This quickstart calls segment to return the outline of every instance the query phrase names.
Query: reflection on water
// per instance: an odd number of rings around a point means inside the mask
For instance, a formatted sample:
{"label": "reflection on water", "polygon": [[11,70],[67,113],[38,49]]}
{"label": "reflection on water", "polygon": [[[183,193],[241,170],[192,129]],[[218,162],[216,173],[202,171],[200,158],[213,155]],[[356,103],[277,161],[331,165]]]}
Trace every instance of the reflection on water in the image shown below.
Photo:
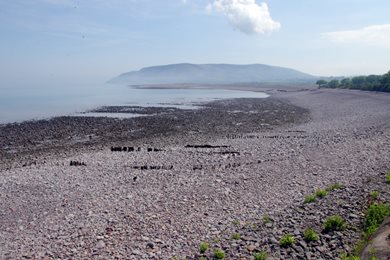
{"label": "reflection on water", "polygon": [[36,88],[2,89],[0,97],[0,123],[4,123],[35,119],[39,119],[62,115],[74,115],[75,113],[93,109],[100,106],[118,105],[137,106],[154,106],[175,107],[185,109],[191,109],[195,105],[199,103],[218,99],[237,98],[264,98],[268,96],[264,93],[243,91],[238,91],[214,89],[134,89],[126,86],[106,85],[98,85],[78,87],[68,86],[52,88],[48,87]]}

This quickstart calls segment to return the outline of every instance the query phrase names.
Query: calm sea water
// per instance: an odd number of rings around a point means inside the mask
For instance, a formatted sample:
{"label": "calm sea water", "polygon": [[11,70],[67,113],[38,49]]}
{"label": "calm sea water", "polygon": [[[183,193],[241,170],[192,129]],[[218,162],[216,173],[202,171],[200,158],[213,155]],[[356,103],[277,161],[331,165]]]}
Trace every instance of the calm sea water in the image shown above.
{"label": "calm sea water", "polygon": [[208,89],[136,89],[125,86],[104,84],[100,85],[88,85],[79,87],[69,86],[52,88],[48,87],[18,88],[1,89],[0,100],[0,123],[20,122],[25,120],[49,118],[54,116],[63,115],[72,115],[101,106],[108,105],[161,106],[175,106],[181,108],[187,108],[200,102],[204,102],[218,99],[237,98],[264,98],[268,96],[263,93],[244,91],[239,91]]}

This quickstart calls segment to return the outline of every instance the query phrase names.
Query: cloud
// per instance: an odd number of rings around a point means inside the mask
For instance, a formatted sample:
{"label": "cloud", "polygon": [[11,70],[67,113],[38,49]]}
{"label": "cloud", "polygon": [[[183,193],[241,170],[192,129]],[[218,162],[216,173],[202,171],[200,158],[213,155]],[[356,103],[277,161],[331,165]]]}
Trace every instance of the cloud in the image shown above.
{"label": "cloud", "polygon": [[281,25],[279,22],[274,21],[271,17],[267,4],[263,2],[259,6],[255,0],[214,0],[214,2],[207,5],[206,9],[210,12],[218,12],[224,14],[228,19],[231,24],[242,32],[248,34],[263,34],[271,32],[280,29]]}
{"label": "cloud", "polygon": [[354,43],[375,46],[379,46],[390,47],[390,24],[385,24],[381,25],[375,25],[364,27],[360,29],[354,30],[340,31],[322,33],[322,37],[338,43]]}

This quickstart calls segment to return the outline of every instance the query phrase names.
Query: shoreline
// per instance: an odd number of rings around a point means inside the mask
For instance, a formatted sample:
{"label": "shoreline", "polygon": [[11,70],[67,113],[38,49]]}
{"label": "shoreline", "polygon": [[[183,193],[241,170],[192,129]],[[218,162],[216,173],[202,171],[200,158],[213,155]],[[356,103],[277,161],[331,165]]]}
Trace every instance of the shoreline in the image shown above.
{"label": "shoreline", "polygon": [[[33,122],[31,121],[49,120],[57,117],[72,116],[76,117],[90,111],[97,110],[102,107],[108,106],[109,107],[113,107],[122,102],[109,102],[110,104],[105,104],[101,103],[91,107],[87,108],[74,110],[68,108],[69,112],[57,113],[53,114],[44,116],[45,112],[43,114],[41,110],[41,116],[37,116],[25,119],[17,119],[6,121],[0,121],[0,127],[9,124],[16,124],[26,122],[28,121]],[[187,87],[183,85],[176,85],[168,87],[161,88],[157,86],[150,89],[146,85],[145,87],[129,86],[114,85],[110,87],[119,87],[124,89],[129,88],[136,90],[146,90],[153,89],[158,90],[169,89],[167,90],[177,89],[182,90],[201,89],[213,91],[217,90],[228,92],[228,91],[245,92],[262,92],[257,90],[246,88],[241,89],[238,87],[233,87],[236,85],[225,85],[221,86],[217,85],[191,85],[192,87]],[[146,103],[140,106],[145,108],[156,107],[174,107],[182,109],[196,108],[195,103],[199,104],[211,102],[215,99],[210,97],[210,100],[200,101],[188,101],[181,104],[176,101],[166,103],[166,101],[155,103],[150,104]],[[224,96],[224,92],[221,92],[219,97],[214,100],[230,99],[235,97]],[[130,106],[136,107],[139,105],[135,104]],[[123,106],[126,106],[126,101],[124,101]],[[236,97],[239,98],[247,98],[245,97]],[[117,89],[113,89],[117,91]]]}
{"label": "shoreline", "polygon": [[[328,234],[321,233],[322,222],[328,215],[339,214],[345,218],[349,226],[360,226],[362,222],[362,210],[367,197],[372,190],[380,190],[380,198],[389,202],[390,194],[382,178],[390,166],[390,159],[382,155],[390,154],[390,105],[390,95],[344,91],[316,90],[279,91],[274,89],[270,98],[260,100],[250,99],[235,99],[212,102],[199,111],[178,111],[153,117],[121,120],[89,118],[85,119],[57,118],[41,125],[21,124],[20,129],[9,128],[3,135],[0,189],[2,210],[0,245],[1,257],[9,257],[90,258],[169,259],[175,256],[196,259],[201,256],[197,250],[201,241],[209,242],[211,250],[205,255],[211,259],[213,247],[225,250],[228,259],[248,258],[257,251],[266,250],[271,257],[295,259],[304,257],[337,259],[342,251],[349,251],[359,238],[360,233],[354,229]],[[315,204],[303,205],[304,197],[318,189],[322,189],[339,182],[344,188],[330,193]],[[308,225],[320,233],[320,240],[314,244],[303,243],[302,232]],[[290,248],[280,248],[278,240],[286,232],[296,235],[297,244]],[[112,152],[109,147],[141,147],[140,151]],[[11,148],[21,153],[10,155],[5,153],[4,145],[12,141]],[[85,166],[70,166],[69,161],[85,163]],[[266,215],[274,220],[267,225],[263,220]],[[231,239],[236,232],[242,237],[237,240]],[[35,159],[37,163],[22,165]],[[146,169],[134,168],[147,165]]]}

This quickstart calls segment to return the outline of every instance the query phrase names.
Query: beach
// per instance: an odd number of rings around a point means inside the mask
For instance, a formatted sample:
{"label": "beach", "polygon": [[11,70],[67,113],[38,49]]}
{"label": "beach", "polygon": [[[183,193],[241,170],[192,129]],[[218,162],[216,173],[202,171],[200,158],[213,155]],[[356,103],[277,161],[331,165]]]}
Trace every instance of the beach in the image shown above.
{"label": "beach", "polygon": [[[197,259],[202,256],[212,259],[214,248],[221,248],[226,254],[226,259],[248,259],[260,250],[267,251],[271,259],[337,259],[342,252],[348,252],[360,238],[364,209],[371,191],[378,191],[382,201],[390,201],[390,193],[384,177],[390,166],[390,94],[346,90],[285,88],[271,88],[263,91],[271,96],[265,99],[236,99],[220,100],[201,105],[201,109],[155,108],[128,107],[147,116],[132,118],[58,117],[48,120],[30,121],[0,126],[0,259],[26,258],[35,259],[173,259]],[[328,234],[321,234],[324,218],[337,214],[342,216],[349,226],[346,230]],[[336,183],[342,184],[342,188],[330,191],[326,197],[310,204],[303,204],[305,196]],[[303,231],[309,226],[321,233],[319,241],[307,244],[303,239]],[[298,242],[292,247],[284,248],[279,245],[279,239],[285,234],[293,234]],[[199,250],[200,242],[207,242],[211,248],[202,255]],[[118,107],[101,108],[107,112],[118,113]],[[232,234],[240,234],[239,239],[232,239]]]}

